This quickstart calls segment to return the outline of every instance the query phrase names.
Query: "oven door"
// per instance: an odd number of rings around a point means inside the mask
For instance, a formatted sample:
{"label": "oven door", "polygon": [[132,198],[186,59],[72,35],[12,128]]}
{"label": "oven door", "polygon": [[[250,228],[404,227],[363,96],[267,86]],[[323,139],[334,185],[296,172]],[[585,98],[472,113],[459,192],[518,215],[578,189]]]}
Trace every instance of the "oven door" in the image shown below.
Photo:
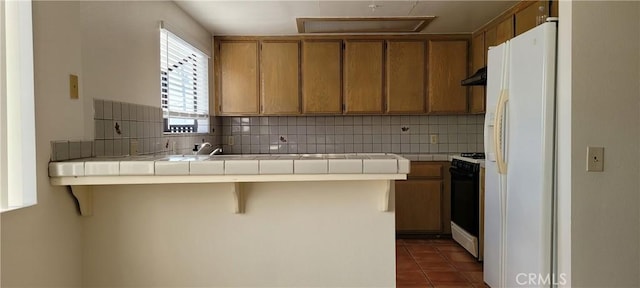
{"label": "oven door", "polygon": [[470,234],[477,237],[479,233],[479,177],[478,173],[466,171],[456,167],[450,167],[451,181],[451,221],[463,229]]}

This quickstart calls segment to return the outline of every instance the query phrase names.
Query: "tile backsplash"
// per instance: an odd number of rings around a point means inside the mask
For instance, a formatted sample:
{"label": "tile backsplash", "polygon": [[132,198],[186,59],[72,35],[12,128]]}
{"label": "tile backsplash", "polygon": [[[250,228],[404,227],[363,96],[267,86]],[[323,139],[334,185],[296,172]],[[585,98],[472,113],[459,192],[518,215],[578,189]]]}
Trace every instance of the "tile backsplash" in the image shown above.
{"label": "tile backsplash", "polygon": [[94,121],[95,141],[52,141],[51,160],[58,161],[94,156],[117,156],[130,155],[132,147],[137,146],[138,154],[191,154],[194,144],[209,142],[215,146],[222,145],[226,154],[340,153],[393,153],[408,154],[427,153],[432,154],[470,152],[480,152],[484,151],[483,140],[483,129],[484,115],[432,116],[301,116],[210,117],[211,134],[163,134],[162,108],[122,102],[94,99]]}
{"label": "tile backsplash", "polygon": [[206,134],[163,134],[163,122],[162,109],[158,107],[98,99],[94,99],[94,115],[93,119],[94,131],[94,141],[52,141],[51,160],[58,161],[96,156],[122,156],[132,154],[131,148],[137,148],[137,154],[154,154],[158,153],[179,154],[191,154],[195,143],[209,142],[215,146],[219,145],[221,130],[218,117],[210,117],[210,125],[212,133]]}
{"label": "tile backsplash", "polygon": [[[355,152],[372,153],[378,152],[397,153],[443,153],[480,152],[484,150],[483,141],[483,129],[484,115],[461,115],[459,116],[309,116],[273,117],[222,117],[222,142],[225,153],[243,154],[254,153],[351,153]],[[431,143],[432,138],[436,138],[435,143]]]}

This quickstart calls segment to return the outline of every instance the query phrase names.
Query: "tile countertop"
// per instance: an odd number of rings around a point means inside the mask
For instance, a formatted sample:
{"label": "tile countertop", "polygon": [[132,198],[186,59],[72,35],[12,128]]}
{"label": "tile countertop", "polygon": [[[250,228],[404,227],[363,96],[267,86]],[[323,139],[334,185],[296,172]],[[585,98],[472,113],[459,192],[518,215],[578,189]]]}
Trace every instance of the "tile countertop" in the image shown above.
{"label": "tile countertop", "polygon": [[446,162],[451,161],[451,157],[459,155],[460,154],[401,154],[399,155],[411,161],[437,161]]}
{"label": "tile countertop", "polygon": [[136,156],[87,158],[61,162],[49,162],[49,177],[130,176],[201,175],[279,175],[302,174],[312,175],[327,174],[408,174],[410,160],[394,154],[376,153],[367,154],[363,153],[354,154],[277,154],[269,155],[265,154],[245,155],[218,155],[210,157],[206,155]]}

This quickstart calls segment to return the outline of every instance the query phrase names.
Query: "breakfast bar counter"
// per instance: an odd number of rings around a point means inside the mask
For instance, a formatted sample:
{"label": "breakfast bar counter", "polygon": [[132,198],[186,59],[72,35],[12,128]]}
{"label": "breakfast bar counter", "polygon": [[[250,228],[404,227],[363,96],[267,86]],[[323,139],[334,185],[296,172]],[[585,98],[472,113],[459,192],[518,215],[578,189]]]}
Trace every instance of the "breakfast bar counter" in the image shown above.
{"label": "breakfast bar counter", "polygon": [[394,180],[404,180],[409,172],[409,160],[393,154],[377,154],[323,154],[251,155],[180,155],[158,156],[136,156],[87,158],[61,162],[50,162],[49,167],[50,184],[55,185],[69,185],[78,202],[82,216],[90,216],[93,212],[92,185],[168,184],[205,183],[234,183],[229,189],[234,195],[234,213],[243,213],[245,197],[240,183],[255,182],[343,181],[353,181],[376,180],[385,184],[381,187],[380,210],[389,211],[389,192]]}
{"label": "breakfast bar counter", "polygon": [[[123,243],[146,251],[150,247],[146,243],[165,243],[161,247],[174,247],[194,261],[202,262],[208,273],[215,273],[221,287],[240,282],[245,286],[259,286],[260,282],[239,279],[270,279],[269,284],[281,287],[306,286],[329,287],[348,286],[371,287],[395,287],[395,180],[405,180],[409,170],[409,160],[393,154],[307,154],[280,155],[142,156],[80,159],[62,162],[51,162],[49,166],[50,184],[55,185],[69,185],[88,229],[99,236],[87,250],[100,259],[114,259],[115,255],[99,254],[114,243]],[[203,250],[182,245],[185,240],[198,242],[207,247]],[[170,233],[166,229],[181,231],[179,239],[166,239]],[[117,262],[140,261],[121,254]],[[158,213],[142,213],[150,209]],[[202,215],[198,217],[188,217],[184,215]],[[123,234],[124,226],[130,231]],[[219,263],[230,263],[223,267]]]}

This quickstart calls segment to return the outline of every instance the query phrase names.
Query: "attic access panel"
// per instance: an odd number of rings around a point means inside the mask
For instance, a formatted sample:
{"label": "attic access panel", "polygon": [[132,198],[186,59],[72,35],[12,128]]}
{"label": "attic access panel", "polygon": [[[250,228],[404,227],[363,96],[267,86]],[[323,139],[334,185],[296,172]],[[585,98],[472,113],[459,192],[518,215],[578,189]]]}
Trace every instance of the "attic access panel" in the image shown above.
{"label": "attic access panel", "polygon": [[298,33],[419,33],[432,21],[437,17],[433,16],[419,16],[411,17],[331,17],[309,18],[296,18]]}

